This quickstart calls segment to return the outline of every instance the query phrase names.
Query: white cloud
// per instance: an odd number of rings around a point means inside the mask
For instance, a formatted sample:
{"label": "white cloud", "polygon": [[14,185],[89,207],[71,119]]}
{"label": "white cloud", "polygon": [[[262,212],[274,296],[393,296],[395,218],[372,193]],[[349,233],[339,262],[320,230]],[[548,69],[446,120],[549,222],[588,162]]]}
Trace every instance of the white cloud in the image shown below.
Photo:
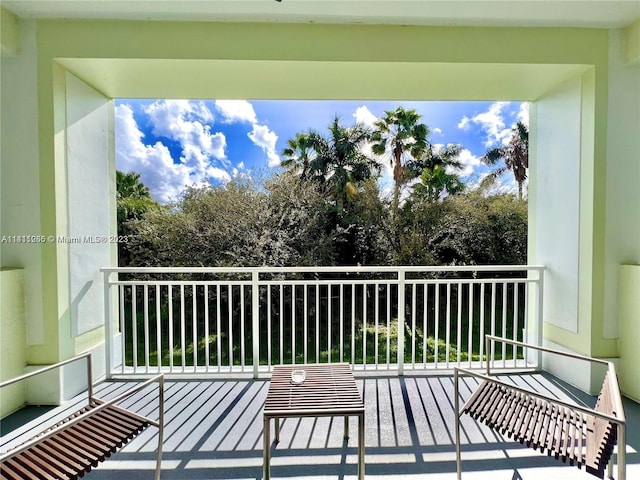
{"label": "white cloud", "polygon": [[193,178],[188,167],[183,164],[175,164],[167,147],[158,141],[155,145],[145,145],[143,141],[144,134],[140,130],[133,116],[133,112],[130,106],[123,104],[115,107],[116,157],[116,164],[118,169],[125,172],[139,172],[141,180],[150,190],[154,198],[163,203],[177,199],[186,185],[202,182],[204,178]]}
{"label": "white cloud", "polygon": [[470,125],[469,125],[471,121],[467,116],[463,116],[463,117],[457,126],[460,129],[464,130],[468,130],[470,127]]}
{"label": "white cloud", "polygon": [[[224,123],[250,123],[252,126],[252,131],[247,134],[250,140],[257,146],[261,148],[267,157],[267,166],[272,167],[280,165],[280,158],[276,151],[276,144],[278,137],[276,133],[269,129],[268,125],[259,125],[256,114],[252,104],[245,100],[217,100],[215,103],[216,110],[222,115]],[[243,175],[244,166],[237,170],[237,175]]]}
{"label": "white cloud", "polygon": [[458,125],[459,129],[468,129],[471,123],[478,125],[486,135],[486,139],[483,143],[487,148],[498,144],[504,144],[508,143],[511,133],[510,126],[506,128],[502,110],[510,103],[506,102],[496,102],[491,105],[487,111],[476,115],[470,118],[464,116]]}
{"label": "white cloud", "polygon": [[491,105],[487,111],[476,115],[470,118],[464,115],[457,127],[463,130],[468,130],[472,124],[478,125],[486,135],[486,139],[483,143],[487,148],[499,145],[506,145],[509,141],[511,137],[511,130],[517,121],[524,123],[528,128],[529,124],[529,102],[524,102],[520,103],[518,111],[511,114],[511,118],[516,117],[516,121],[507,127],[505,120],[505,115],[503,111],[509,104],[508,102],[496,102]]}
{"label": "white cloud", "polygon": [[[462,168],[460,170],[456,170],[449,166],[446,168],[447,173],[452,174],[456,174],[463,178],[473,174],[479,166],[483,165],[479,157],[472,154],[470,150],[466,149],[462,149],[456,159],[461,163]],[[443,144],[433,144],[434,153],[439,153],[446,146]],[[451,144],[447,145],[451,147]]]}
{"label": "white cloud", "polygon": [[207,174],[209,178],[214,178],[224,183],[231,181],[232,177],[226,170],[220,168],[214,167],[209,167],[207,170]]}
{"label": "white cloud", "polygon": [[[472,154],[470,150],[466,149],[462,149],[459,154],[458,159],[462,165],[462,170],[455,172],[461,177],[466,177],[473,174],[476,170],[482,163],[479,158]],[[447,173],[453,173],[452,171]]]}
{"label": "white cloud", "polygon": [[271,131],[266,125],[253,124],[252,132],[248,133],[248,136],[252,142],[263,150],[267,156],[267,163],[269,167],[274,167],[280,165],[280,158],[276,151],[276,144],[278,137],[275,132]]}
{"label": "white cloud", "polygon": [[438,135],[442,135],[443,133],[442,129],[441,129],[437,127],[433,129],[432,132]]}
{"label": "white cloud", "polygon": [[142,108],[142,111],[148,115],[153,127],[152,131],[154,135],[165,137],[180,143],[187,160],[193,155],[204,155],[213,157],[221,160],[226,158],[225,152],[226,142],[224,134],[218,132],[212,134],[210,125],[206,124],[214,121],[214,116],[203,102],[183,100],[161,100]]}
{"label": "white cloud", "polygon": [[215,103],[215,108],[223,117],[225,123],[246,122],[253,124],[257,124],[257,119],[255,111],[252,104],[245,100],[217,100]]}
{"label": "white cloud", "polygon": [[368,107],[363,105],[363,106],[358,107],[353,115],[356,120],[356,123],[361,124],[366,127],[373,128],[375,123],[378,119],[368,108]]}
{"label": "white cloud", "polygon": [[517,121],[518,121],[522,122],[525,126],[529,127],[529,108],[530,104],[528,102],[524,102],[520,104],[519,110],[517,114]]}

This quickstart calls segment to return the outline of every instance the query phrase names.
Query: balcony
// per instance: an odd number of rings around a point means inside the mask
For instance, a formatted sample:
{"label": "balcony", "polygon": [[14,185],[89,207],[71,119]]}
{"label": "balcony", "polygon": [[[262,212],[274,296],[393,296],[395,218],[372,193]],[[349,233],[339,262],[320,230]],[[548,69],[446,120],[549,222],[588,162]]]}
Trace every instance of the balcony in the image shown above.
{"label": "balcony", "polygon": [[[98,396],[111,399],[140,381],[140,377],[162,372],[168,375],[165,387],[165,429],[162,479],[250,479],[262,477],[262,410],[273,364],[341,361],[351,364],[366,405],[365,436],[367,478],[455,479],[454,385],[451,370],[454,366],[477,368],[487,353],[481,338],[486,333],[539,342],[541,334],[543,267],[488,267],[425,267],[212,269],[208,268],[104,269],[107,324],[107,379],[97,387]],[[272,449],[272,478],[329,479],[357,478],[357,448],[355,435],[344,443],[342,419],[336,418],[284,419],[280,443]],[[589,474],[520,445],[466,416],[462,418],[463,479],[586,479]],[[501,347],[492,353],[503,378],[558,398],[593,406],[595,399],[540,369],[541,358],[532,352]],[[157,429],[148,429],[88,475],[88,479],[153,478]],[[627,479],[640,478],[640,405],[625,399],[627,422]],[[158,414],[152,391],[144,390],[124,402],[124,406],[154,419]],[[21,432],[41,427],[36,419],[2,438],[2,449],[10,445]],[[83,395],[46,415],[50,423],[84,401]],[[467,399],[478,380],[464,377],[460,396]]]}

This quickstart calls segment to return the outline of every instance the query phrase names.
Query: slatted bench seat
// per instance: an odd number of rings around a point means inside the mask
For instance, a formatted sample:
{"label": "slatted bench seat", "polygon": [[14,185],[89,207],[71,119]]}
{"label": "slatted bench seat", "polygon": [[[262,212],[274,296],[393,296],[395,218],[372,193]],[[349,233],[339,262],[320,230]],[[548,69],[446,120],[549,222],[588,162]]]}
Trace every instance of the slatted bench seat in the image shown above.
{"label": "slatted bench seat", "polygon": [[[561,401],[490,377],[490,359],[487,363],[487,374],[483,375],[473,371],[457,368],[455,372],[456,446],[458,479],[461,477],[460,442],[460,416],[466,414],[520,443],[578,467],[599,478],[604,478],[605,470],[609,465],[609,477],[613,479],[611,466],[614,447],[619,441],[618,462],[618,480],[625,480],[625,457],[623,445],[625,445],[625,419],[615,369],[612,363],[600,360],[534,346],[497,337],[488,336],[486,352],[490,352],[490,342],[497,341],[583,360],[605,364],[608,368],[594,409]],[[480,383],[465,404],[459,409],[459,378],[462,374],[479,378]]]}
{"label": "slatted bench seat", "polygon": [[[163,376],[159,375],[148,380],[109,401],[105,401],[94,397],[91,381],[91,354],[84,354],[2,383],[0,388],[85,358],[87,362],[88,401],[86,405],[60,421],[33,436],[23,443],[13,447],[0,455],[0,480],[45,480],[78,479],[107,458],[148,427],[155,426],[159,428],[159,435],[155,479],[160,479],[162,448],[163,426]],[[116,405],[125,399],[153,383],[158,383],[158,398],[159,420],[155,421]]]}

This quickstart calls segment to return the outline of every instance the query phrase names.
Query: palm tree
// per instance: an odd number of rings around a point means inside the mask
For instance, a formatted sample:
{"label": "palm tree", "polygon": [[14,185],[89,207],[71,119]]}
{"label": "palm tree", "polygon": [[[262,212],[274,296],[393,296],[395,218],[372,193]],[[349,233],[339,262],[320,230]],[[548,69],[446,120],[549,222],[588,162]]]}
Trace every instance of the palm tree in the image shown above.
{"label": "palm tree", "polygon": [[[159,206],[152,198],[148,187],[143,184],[140,180],[140,175],[134,172],[126,173],[120,171],[116,171],[116,190],[117,222],[117,231],[119,236],[128,237],[134,233],[130,226],[130,222],[141,219],[148,211],[155,208],[159,208]],[[118,243],[118,250],[119,266],[125,266],[133,265],[133,256],[128,241]]]}
{"label": "palm tree", "polygon": [[426,197],[427,202],[434,203],[439,200],[444,192],[450,195],[454,195],[463,192],[465,188],[464,184],[455,173],[448,173],[443,165],[436,165],[431,168],[425,168],[420,176],[420,183],[415,184],[413,187],[415,194],[421,197]]}
{"label": "palm tree", "polygon": [[528,128],[522,122],[518,122],[512,129],[511,137],[508,144],[489,151],[480,159],[488,165],[495,165],[500,159],[504,159],[504,166],[498,168],[491,172],[488,178],[493,179],[497,178],[507,170],[511,170],[518,185],[518,197],[521,201],[523,197],[523,184],[527,178],[528,160]]}
{"label": "palm tree", "polygon": [[295,174],[299,175],[302,180],[308,180],[316,177],[317,171],[315,159],[316,157],[312,140],[314,133],[310,132],[308,133],[298,133],[292,138],[287,141],[287,147],[283,150],[282,155],[281,166],[287,169]]}
{"label": "palm tree", "polygon": [[133,172],[126,173],[118,170],[116,173],[116,190],[118,199],[134,198],[137,199],[151,199],[149,188],[144,185],[140,180],[140,174]]}
{"label": "palm tree", "polygon": [[459,160],[459,156],[461,151],[461,146],[456,144],[449,144],[440,148],[436,148],[430,143],[421,157],[416,158],[412,158],[407,162],[406,167],[410,178],[415,178],[420,176],[424,169],[432,169],[437,166],[447,167],[449,170],[458,171],[462,169],[462,164]]}
{"label": "palm tree", "polygon": [[351,127],[341,126],[337,115],[329,126],[329,135],[325,137],[316,132],[310,132],[310,139],[316,156],[314,164],[318,174],[321,175],[335,198],[338,214],[342,215],[346,201],[357,192],[357,184],[370,178],[377,173],[378,163],[366,156],[362,151],[364,144],[368,141],[370,133],[366,128],[358,124]]}
{"label": "palm tree", "polygon": [[429,202],[434,202],[438,200],[441,194],[445,191],[450,194],[454,194],[459,193],[464,190],[464,185],[460,180],[456,172],[462,169],[462,164],[458,159],[461,149],[460,145],[450,144],[440,148],[435,148],[430,144],[422,157],[409,160],[406,166],[411,178],[420,178],[420,182],[413,187],[415,192],[427,198]]}
{"label": "palm tree", "polygon": [[427,147],[427,138],[429,134],[429,128],[424,124],[419,122],[421,115],[414,110],[407,110],[403,107],[399,107],[394,111],[385,111],[385,117],[375,122],[375,130],[371,136],[373,153],[388,158],[393,169],[394,187],[394,192],[392,208],[394,217],[397,217],[400,191],[401,186],[407,181],[408,177],[404,163],[410,159],[420,158],[424,153]]}

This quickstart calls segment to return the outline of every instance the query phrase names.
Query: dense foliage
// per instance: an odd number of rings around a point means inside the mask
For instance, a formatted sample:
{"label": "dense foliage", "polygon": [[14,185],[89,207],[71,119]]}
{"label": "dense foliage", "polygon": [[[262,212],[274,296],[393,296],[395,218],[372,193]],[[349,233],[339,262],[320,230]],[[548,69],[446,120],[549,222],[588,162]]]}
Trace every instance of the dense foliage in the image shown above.
{"label": "dense foliage", "polygon": [[[190,187],[185,190],[181,199],[170,206],[151,208],[140,216],[131,218],[123,224],[129,240],[124,246],[126,256],[121,256],[121,265],[140,266],[230,266],[357,265],[404,264],[409,265],[524,264],[526,260],[527,230],[527,203],[510,194],[485,196],[478,192],[449,195],[437,203],[417,194],[405,202],[399,213],[401,234],[397,237],[391,226],[389,204],[381,200],[376,182],[368,181],[340,216],[336,210],[335,204],[325,198],[317,186],[288,174],[274,177],[263,185],[233,182],[223,186]],[[397,249],[391,248],[396,239]]]}

